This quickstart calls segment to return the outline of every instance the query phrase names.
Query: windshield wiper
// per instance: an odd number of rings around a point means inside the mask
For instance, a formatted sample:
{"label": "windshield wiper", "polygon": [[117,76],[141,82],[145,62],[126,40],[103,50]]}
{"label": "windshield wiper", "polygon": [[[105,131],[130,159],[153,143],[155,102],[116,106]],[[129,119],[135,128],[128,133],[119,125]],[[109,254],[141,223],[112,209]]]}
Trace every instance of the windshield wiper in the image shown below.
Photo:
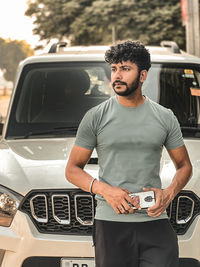
{"label": "windshield wiper", "polygon": [[181,131],[182,129],[183,136],[187,137],[188,136],[198,138],[200,138],[200,128],[199,126],[195,127],[183,126],[181,126]]}
{"label": "windshield wiper", "polygon": [[191,126],[193,127],[187,126],[181,126],[182,131],[183,130],[190,131],[194,132],[192,131],[198,131],[196,132],[200,131],[200,127],[195,127]]}
{"label": "windshield wiper", "polygon": [[69,127],[56,127],[52,129],[49,129],[41,131],[31,131],[26,134],[23,138],[26,139],[31,136],[39,136],[51,134],[63,134],[69,132],[76,132],[78,128],[78,125],[77,127],[75,126],[69,126],[71,127],[67,126]]}

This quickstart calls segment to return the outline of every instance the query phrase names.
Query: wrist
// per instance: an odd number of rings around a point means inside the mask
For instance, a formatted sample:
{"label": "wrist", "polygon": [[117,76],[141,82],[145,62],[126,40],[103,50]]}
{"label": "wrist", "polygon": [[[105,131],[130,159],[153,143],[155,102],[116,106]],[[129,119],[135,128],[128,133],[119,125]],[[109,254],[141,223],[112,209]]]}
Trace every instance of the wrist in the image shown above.
{"label": "wrist", "polygon": [[95,183],[96,179],[97,178],[93,178],[93,179],[90,184],[89,191],[91,194],[94,194],[93,189],[93,184]]}
{"label": "wrist", "polygon": [[108,187],[110,187],[109,185],[100,181],[96,179],[93,183],[92,188],[92,190],[93,194],[97,194],[103,196],[108,189]]}
{"label": "wrist", "polygon": [[167,195],[167,199],[168,198],[170,202],[174,199],[177,193],[176,193],[174,188],[173,187],[169,187],[165,189],[164,190]]}

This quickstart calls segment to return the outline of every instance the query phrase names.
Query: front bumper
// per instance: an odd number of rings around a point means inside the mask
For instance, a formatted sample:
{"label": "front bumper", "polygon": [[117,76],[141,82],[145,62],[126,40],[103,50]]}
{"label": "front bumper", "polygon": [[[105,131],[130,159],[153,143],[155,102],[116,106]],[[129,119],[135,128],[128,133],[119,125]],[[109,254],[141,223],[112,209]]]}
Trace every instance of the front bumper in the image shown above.
{"label": "front bumper", "polygon": [[[18,211],[16,215],[10,228],[0,227],[0,251],[2,251],[2,259],[0,263],[0,267],[8,267],[12,266],[19,267],[28,267],[27,262],[30,261],[28,258],[41,257],[48,262],[47,258],[50,257],[55,260],[59,261],[59,258],[65,257],[66,258],[76,257],[81,258],[94,258],[94,250],[92,244],[92,237],[88,236],[61,235],[43,234],[39,233],[28,216],[19,211]],[[22,265],[25,260],[26,265]],[[51,266],[48,263],[47,265],[49,267]]]}
{"label": "front bumper", "polygon": [[[60,262],[61,258],[94,258],[94,249],[92,243],[92,236],[65,235],[45,234],[39,233],[29,216],[19,211],[16,214],[12,224],[10,228],[0,227],[0,267],[7,267],[13,266],[18,267],[31,267],[35,266],[52,267],[60,267]],[[183,235],[179,236],[180,262],[180,267],[195,267],[199,266],[200,256],[199,236],[200,230],[200,216],[197,216],[190,226],[187,232]]]}

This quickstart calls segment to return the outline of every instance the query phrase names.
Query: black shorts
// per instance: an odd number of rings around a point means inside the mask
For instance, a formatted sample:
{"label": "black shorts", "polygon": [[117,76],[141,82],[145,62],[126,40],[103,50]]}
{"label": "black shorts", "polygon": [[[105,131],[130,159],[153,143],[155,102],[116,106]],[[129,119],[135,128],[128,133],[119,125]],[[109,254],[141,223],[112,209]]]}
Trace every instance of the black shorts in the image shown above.
{"label": "black shorts", "polygon": [[95,248],[95,260],[96,264],[95,267],[178,267],[178,246],[177,237],[168,219],[162,219],[158,220],[145,222],[115,222],[99,220],[95,220],[93,237]]}

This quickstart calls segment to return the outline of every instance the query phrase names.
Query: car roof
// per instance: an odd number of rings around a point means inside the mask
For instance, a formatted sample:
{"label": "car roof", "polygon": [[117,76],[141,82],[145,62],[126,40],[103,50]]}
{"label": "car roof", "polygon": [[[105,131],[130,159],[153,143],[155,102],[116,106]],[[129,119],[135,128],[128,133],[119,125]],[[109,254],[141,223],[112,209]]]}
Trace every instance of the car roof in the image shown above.
{"label": "car roof", "polygon": [[[81,62],[79,61],[86,62],[104,62],[104,55],[106,50],[109,49],[109,46],[72,46],[70,47],[66,47],[54,53],[47,53],[35,56],[30,57],[24,60],[23,65],[32,63],[65,62]],[[152,63],[181,63],[200,64],[200,58],[194,56],[187,53],[183,51],[180,53],[173,53],[170,49],[166,47],[154,46],[145,46],[149,51],[151,55],[151,59]]]}

